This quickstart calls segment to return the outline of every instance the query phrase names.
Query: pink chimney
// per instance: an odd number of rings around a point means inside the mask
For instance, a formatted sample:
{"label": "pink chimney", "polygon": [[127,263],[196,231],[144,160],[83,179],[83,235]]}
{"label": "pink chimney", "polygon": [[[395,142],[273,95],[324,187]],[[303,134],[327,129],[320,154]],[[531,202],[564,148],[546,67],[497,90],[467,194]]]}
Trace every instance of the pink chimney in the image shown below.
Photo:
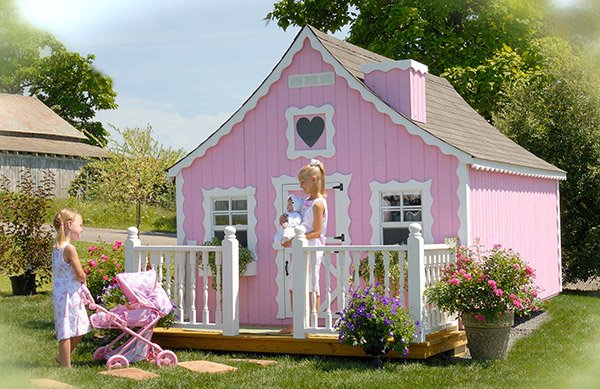
{"label": "pink chimney", "polygon": [[401,60],[397,61],[391,61],[362,65],[361,69],[364,74],[364,83],[385,102],[400,112],[406,117],[412,120],[425,123],[426,119],[425,86],[425,78],[429,68],[425,65],[413,60]]}

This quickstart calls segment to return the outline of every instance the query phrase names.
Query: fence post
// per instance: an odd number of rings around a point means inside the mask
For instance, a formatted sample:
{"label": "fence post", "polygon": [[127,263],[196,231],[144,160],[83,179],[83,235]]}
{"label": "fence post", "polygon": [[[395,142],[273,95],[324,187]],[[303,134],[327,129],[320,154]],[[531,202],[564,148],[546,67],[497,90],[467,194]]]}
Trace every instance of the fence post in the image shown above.
{"label": "fence post", "polygon": [[125,272],[136,272],[140,271],[139,255],[135,254],[134,247],[142,246],[138,236],[138,229],[135,227],[130,227],[126,230],[128,235],[124,245],[125,268]]}
{"label": "fence post", "polygon": [[235,236],[236,229],[230,225],[225,228],[225,238],[222,243],[223,250],[222,261],[222,294],[223,336],[235,336],[239,335],[239,243]]}
{"label": "fence post", "polygon": [[[422,237],[422,228],[420,224],[416,223],[412,223],[409,227],[410,234],[407,241],[408,251],[408,272],[409,300],[410,314],[413,320],[418,323],[420,329],[424,329],[424,303],[425,281],[424,256],[424,241]],[[424,331],[420,331],[417,340],[421,342],[425,340],[425,335]]]}
{"label": "fence post", "polygon": [[309,312],[310,307],[308,289],[308,262],[305,258],[304,249],[308,244],[305,234],[306,230],[305,227],[300,225],[295,228],[295,236],[292,242],[292,267],[291,272],[292,276],[293,306],[293,338],[306,338],[305,330],[308,326]]}

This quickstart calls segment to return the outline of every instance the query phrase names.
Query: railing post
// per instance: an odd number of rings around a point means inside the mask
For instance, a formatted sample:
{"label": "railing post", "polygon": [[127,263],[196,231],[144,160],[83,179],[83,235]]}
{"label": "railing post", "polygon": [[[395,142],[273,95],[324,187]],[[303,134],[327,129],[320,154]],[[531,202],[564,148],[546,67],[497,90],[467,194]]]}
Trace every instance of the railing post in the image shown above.
{"label": "railing post", "polygon": [[306,338],[305,330],[308,326],[309,310],[310,309],[308,289],[308,262],[305,258],[305,254],[304,249],[308,244],[305,234],[306,228],[300,225],[295,228],[295,236],[292,242],[292,280],[293,302],[293,338]]}
{"label": "railing post", "polygon": [[[421,233],[422,229],[421,225],[417,223],[412,223],[409,227],[410,234],[407,241],[408,251],[408,288],[410,313],[413,320],[419,323],[419,327],[422,329],[424,325],[424,303],[425,281],[424,256],[424,241]],[[425,340],[425,335],[424,331],[420,331],[417,340],[421,342]]]}
{"label": "railing post", "polygon": [[239,243],[235,236],[236,229],[230,225],[225,228],[225,238],[222,243],[223,250],[222,263],[222,285],[223,333],[224,336],[235,336],[239,335]]}
{"label": "railing post", "polygon": [[138,229],[135,227],[129,227],[127,230],[128,235],[124,245],[125,268],[125,272],[136,272],[140,271],[139,256],[135,253],[134,248],[142,245],[138,237]]}

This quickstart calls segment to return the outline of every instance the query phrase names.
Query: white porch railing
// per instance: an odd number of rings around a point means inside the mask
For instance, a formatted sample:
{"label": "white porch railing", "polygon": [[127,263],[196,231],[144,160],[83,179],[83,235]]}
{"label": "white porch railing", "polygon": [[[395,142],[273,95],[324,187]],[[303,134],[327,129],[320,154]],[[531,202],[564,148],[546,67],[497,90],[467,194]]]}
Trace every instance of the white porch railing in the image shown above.
{"label": "white porch railing", "polygon": [[[234,336],[239,334],[239,244],[235,236],[235,228],[230,226],[225,228],[225,238],[220,246],[142,246],[137,234],[138,230],[134,227],[128,228],[128,237],[125,243],[125,271],[132,272],[144,270],[150,267],[156,270],[158,278],[176,308],[176,327],[221,330],[225,336]],[[216,270],[215,283],[213,288],[209,260],[210,255],[214,256]],[[198,306],[202,307],[199,315],[197,311]]]}
{"label": "white porch railing", "polygon": [[[425,245],[421,233],[421,226],[416,223],[409,225],[410,233],[407,245],[383,246],[370,245],[366,246],[337,246],[309,247],[305,235],[304,227],[297,227],[291,250],[293,302],[293,337],[304,338],[309,334],[335,332],[333,325],[335,312],[341,312],[345,307],[349,287],[353,282],[355,289],[361,284],[360,269],[362,260],[367,258],[368,280],[361,281],[372,285],[379,281],[388,297],[391,291],[405,303],[409,309],[412,319],[418,322],[421,333],[417,340],[422,342],[428,334],[456,324],[456,322],[435,306],[427,302],[424,292],[427,287],[439,280],[442,268],[454,260],[449,246],[444,244]],[[317,309],[317,294],[310,291],[317,290],[316,280],[308,269],[314,268],[317,252],[323,252],[322,268],[325,274],[325,291],[318,288],[321,301]],[[375,272],[376,253],[381,251],[384,280],[377,280]],[[392,264],[391,259],[397,252],[398,275],[394,280],[390,277]]]}
{"label": "white porch railing", "polygon": [[[296,235],[291,248],[284,253],[291,261],[293,300],[293,338],[304,338],[311,334],[335,332],[334,325],[346,303],[351,284],[356,288],[366,283],[371,284],[380,282],[387,296],[392,295],[399,297],[409,309],[412,318],[420,324],[421,334],[417,341],[423,341],[428,334],[456,324],[456,321],[427,301],[424,292],[428,286],[440,279],[442,268],[455,260],[449,246],[444,244],[425,245],[421,233],[421,226],[417,223],[411,224],[407,245],[361,245],[309,247],[303,226],[296,228]],[[235,229],[230,226],[225,229],[226,236],[221,246],[142,246],[137,236],[137,229],[133,227],[128,230],[128,238],[125,244],[126,272],[139,271],[151,266],[157,271],[157,277],[176,306],[177,318],[176,327],[222,330],[224,335],[234,336],[239,334],[239,244],[235,237]],[[310,292],[318,288],[309,271],[314,265],[318,251],[323,252],[321,271],[325,278],[320,280],[320,303],[318,308],[316,294]],[[214,255],[216,264],[216,288],[212,289],[209,262],[209,255]],[[383,272],[375,272],[376,259],[380,254],[383,262]],[[395,272],[391,277],[393,261],[398,261]],[[378,279],[377,274],[383,273],[383,279]],[[366,262],[361,269],[361,262],[366,258]]]}

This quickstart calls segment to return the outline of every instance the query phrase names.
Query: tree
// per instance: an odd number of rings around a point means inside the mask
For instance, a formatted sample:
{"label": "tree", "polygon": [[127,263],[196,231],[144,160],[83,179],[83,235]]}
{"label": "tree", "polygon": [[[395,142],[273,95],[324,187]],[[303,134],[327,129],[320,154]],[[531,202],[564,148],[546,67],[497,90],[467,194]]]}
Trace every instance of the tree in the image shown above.
{"label": "tree", "polygon": [[184,155],[183,150],[174,150],[162,147],[152,136],[152,129],[149,125],[146,129],[136,128],[129,128],[122,131],[116,128],[113,129],[123,138],[121,142],[112,140],[109,150],[108,158],[87,164],[96,173],[90,175],[96,181],[91,187],[94,197],[116,202],[136,204],[136,227],[140,229],[141,219],[141,206],[146,205],[155,205],[163,201],[165,197],[174,196],[174,183],[169,181],[165,171]]}
{"label": "tree", "polygon": [[93,120],[97,110],[117,108],[116,95],[113,89],[111,78],[93,67],[94,55],[83,57],[78,53],[70,52],[50,34],[29,26],[20,19],[11,0],[0,0],[0,93],[27,94],[38,98],[63,118],[90,138],[89,143],[100,146],[106,146],[108,134],[101,123]]}
{"label": "tree", "polygon": [[548,40],[539,48],[546,51],[544,55],[547,59],[543,75],[537,75],[524,82],[513,84],[507,92],[507,98],[494,118],[496,126],[508,136],[535,154],[567,172],[569,179],[560,183],[563,270],[566,281],[584,281],[595,276],[600,276],[600,203],[597,198],[600,191],[600,94],[595,86],[600,81],[594,80],[586,64],[573,55],[565,54],[565,43],[558,40]]}
{"label": "tree", "polygon": [[311,24],[328,31],[338,31],[348,19],[350,26],[349,42],[393,59],[413,59],[427,64],[431,73],[447,77],[471,105],[488,120],[496,109],[497,97],[508,80],[526,75],[538,65],[526,60],[530,42],[541,34],[545,12],[545,0],[394,0],[359,0],[335,1],[337,12],[332,15],[326,14],[328,1],[310,0],[300,1],[280,0],[266,17],[277,22],[284,29],[291,25]]}

